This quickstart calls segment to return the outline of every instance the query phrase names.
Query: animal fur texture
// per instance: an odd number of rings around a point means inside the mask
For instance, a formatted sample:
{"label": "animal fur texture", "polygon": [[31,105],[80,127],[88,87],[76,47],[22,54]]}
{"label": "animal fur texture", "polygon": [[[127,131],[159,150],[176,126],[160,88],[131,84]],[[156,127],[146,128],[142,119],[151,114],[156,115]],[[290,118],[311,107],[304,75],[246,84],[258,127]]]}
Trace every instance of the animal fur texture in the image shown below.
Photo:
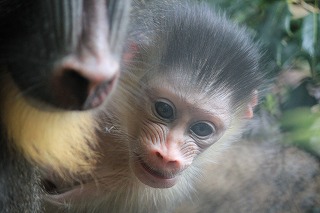
{"label": "animal fur texture", "polygon": [[119,61],[122,56],[123,48],[123,42],[126,37],[130,0],[107,1],[103,0],[59,0],[55,1],[45,0],[0,0],[0,9],[0,112],[0,212],[43,212],[42,203],[42,192],[39,168],[47,168],[64,178],[69,178],[75,174],[86,174],[93,169],[97,158],[95,147],[95,129],[97,124],[92,117],[110,94],[119,74]]}
{"label": "animal fur texture", "polygon": [[[255,91],[263,81],[259,68],[260,55],[258,48],[252,41],[246,30],[230,22],[223,14],[214,12],[205,4],[190,2],[166,1],[153,3],[141,6],[133,12],[133,29],[128,44],[128,48],[133,56],[127,55],[130,60],[125,68],[114,96],[108,103],[106,112],[98,116],[101,128],[99,133],[101,157],[95,170],[89,176],[75,177],[75,182],[67,183],[62,180],[51,178],[52,183],[56,186],[48,192],[46,207],[48,212],[119,212],[142,213],[157,212],[161,213],[172,212],[175,207],[185,199],[191,198],[191,193],[195,190],[194,185],[201,180],[203,167],[215,161],[218,155],[223,154],[223,150],[239,138],[247,120],[245,116],[249,104],[255,102]],[[217,104],[216,108],[228,112],[224,115],[218,115],[226,120],[226,130],[223,136],[209,148],[194,159],[191,165],[184,171],[177,184],[170,188],[154,188],[144,184],[136,177],[130,164],[135,150],[143,146],[138,139],[143,130],[139,129],[146,122],[151,122],[147,118],[152,113],[148,103],[146,91],[156,85],[177,92],[176,97],[185,100],[187,96],[191,104],[198,101],[205,105],[213,102]],[[223,107],[219,108],[218,103],[222,103]],[[178,79],[182,81],[172,81]]]}
{"label": "animal fur texture", "polygon": [[95,154],[93,150],[95,138],[93,128],[96,124],[92,117],[92,112],[71,112],[48,107],[44,110],[39,108],[40,102],[37,107],[36,103],[30,104],[14,84],[9,75],[2,75],[1,78],[1,118],[6,127],[5,131],[8,138],[15,143],[16,148],[31,160],[50,167],[59,173],[63,174],[67,170],[71,173],[81,171],[87,172],[90,171],[90,166],[94,165],[95,158]]}
{"label": "animal fur texture", "polygon": [[320,208],[320,164],[318,159],[311,155],[296,147],[281,144],[281,141],[271,142],[267,140],[263,141],[251,140],[242,140],[226,151],[217,163],[206,167],[204,175],[204,180],[197,186],[196,193],[193,194],[192,202],[184,202],[174,213],[205,213],[210,212],[225,213],[240,212],[238,213],[253,212],[269,213],[314,212],[318,212]]}

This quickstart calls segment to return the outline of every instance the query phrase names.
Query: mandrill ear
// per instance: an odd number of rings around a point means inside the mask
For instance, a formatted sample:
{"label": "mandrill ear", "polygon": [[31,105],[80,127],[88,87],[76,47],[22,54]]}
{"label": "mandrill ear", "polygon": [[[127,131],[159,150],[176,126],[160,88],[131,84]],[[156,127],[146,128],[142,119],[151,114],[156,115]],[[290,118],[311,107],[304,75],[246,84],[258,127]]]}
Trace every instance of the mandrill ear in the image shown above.
{"label": "mandrill ear", "polygon": [[253,111],[254,107],[258,104],[258,91],[256,90],[255,89],[252,93],[250,102],[247,105],[245,111],[244,117],[248,119],[251,119],[253,116]]}

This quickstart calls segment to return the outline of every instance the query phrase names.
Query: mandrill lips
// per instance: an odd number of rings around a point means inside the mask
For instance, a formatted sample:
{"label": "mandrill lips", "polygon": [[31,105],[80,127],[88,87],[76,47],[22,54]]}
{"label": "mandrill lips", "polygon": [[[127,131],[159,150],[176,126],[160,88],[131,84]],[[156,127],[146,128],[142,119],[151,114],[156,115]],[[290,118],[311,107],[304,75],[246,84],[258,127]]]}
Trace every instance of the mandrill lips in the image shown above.
{"label": "mandrill lips", "polygon": [[180,174],[180,172],[159,171],[161,170],[153,168],[145,162],[143,161],[141,157],[136,156],[137,158],[133,162],[133,169],[136,176],[142,183],[151,187],[156,188],[169,188],[173,186],[177,183],[178,179],[178,174]]}

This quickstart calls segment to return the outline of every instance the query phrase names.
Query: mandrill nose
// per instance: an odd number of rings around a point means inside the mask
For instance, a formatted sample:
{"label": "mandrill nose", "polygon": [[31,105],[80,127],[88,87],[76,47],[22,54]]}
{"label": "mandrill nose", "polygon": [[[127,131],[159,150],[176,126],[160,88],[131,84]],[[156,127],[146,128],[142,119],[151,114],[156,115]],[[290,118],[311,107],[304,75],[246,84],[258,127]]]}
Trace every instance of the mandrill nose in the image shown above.
{"label": "mandrill nose", "polygon": [[[121,48],[117,47],[122,43],[116,39],[118,38],[113,39],[109,24],[108,15],[108,10],[106,7],[106,1],[83,1],[83,16],[77,21],[65,26],[67,36],[63,41],[64,47],[62,52],[65,56],[65,51],[69,54],[56,64],[53,74],[52,83],[50,92],[53,100],[53,104],[59,107],[70,109],[83,110],[94,108],[102,104],[109,95],[112,88],[115,84],[116,79],[119,74],[119,61],[122,56]],[[62,24],[53,22],[53,27]]]}
{"label": "mandrill nose", "polygon": [[164,151],[159,150],[154,152],[154,157],[155,155],[156,160],[160,166],[171,169],[175,171],[180,171],[182,168],[182,162],[178,157],[178,156],[172,153],[172,154],[168,152],[164,152]]}
{"label": "mandrill nose", "polygon": [[103,55],[105,56],[93,57],[88,56],[82,57],[77,57],[71,56],[65,59],[62,63],[57,66],[52,80],[53,94],[52,94],[55,105],[62,108],[81,110],[91,109],[102,104],[109,95],[114,85],[119,73],[119,65],[118,60],[113,59],[111,56]]}

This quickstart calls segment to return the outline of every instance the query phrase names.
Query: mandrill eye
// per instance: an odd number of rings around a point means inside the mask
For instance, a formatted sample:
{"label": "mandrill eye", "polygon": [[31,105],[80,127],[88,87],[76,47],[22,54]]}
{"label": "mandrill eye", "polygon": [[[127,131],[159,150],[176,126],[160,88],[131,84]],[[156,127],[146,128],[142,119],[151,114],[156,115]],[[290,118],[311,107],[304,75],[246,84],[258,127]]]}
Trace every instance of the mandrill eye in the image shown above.
{"label": "mandrill eye", "polygon": [[200,138],[205,138],[211,136],[215,131],[215,129],[212,124],[210,124],[206,122],[199,122],[195,124],[194,124],[190,127],[190,131],[195,135]]}
{"label": "mandrill eye", "polygon": [[170,121],[174,119],[174,108],[171,103],[167,102],[169,101],[161,100],[157,100],[159,101],[156,101],[154,106],[155,108],[155,112],[157,116],[161,119],[165,120],[169,120]]}

